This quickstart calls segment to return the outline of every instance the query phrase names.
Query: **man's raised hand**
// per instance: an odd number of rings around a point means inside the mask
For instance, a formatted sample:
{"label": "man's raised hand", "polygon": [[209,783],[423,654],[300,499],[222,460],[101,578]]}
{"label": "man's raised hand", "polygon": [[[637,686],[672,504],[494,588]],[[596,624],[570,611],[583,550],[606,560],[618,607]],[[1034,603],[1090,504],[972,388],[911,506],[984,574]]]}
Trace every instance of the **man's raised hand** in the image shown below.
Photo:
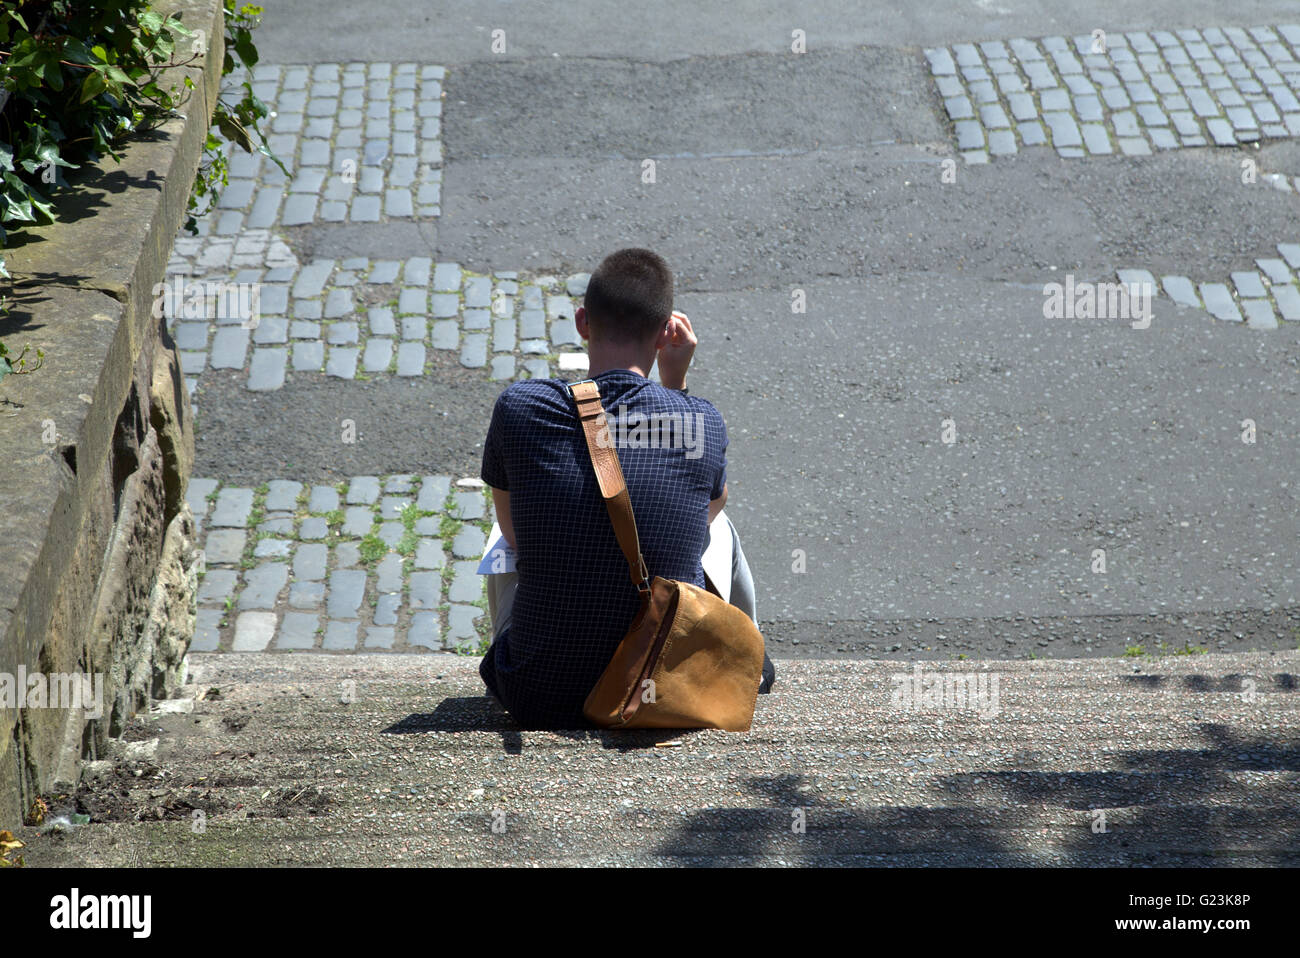
{"label": "man's raised hand", "polygon": [[658,365],[661,383],[667,388],[678,389],[684,388],[686,373],[698,342],[688,317],[680,311],[673,311],[668,326],[669,340],[660,350],[658,356]]}

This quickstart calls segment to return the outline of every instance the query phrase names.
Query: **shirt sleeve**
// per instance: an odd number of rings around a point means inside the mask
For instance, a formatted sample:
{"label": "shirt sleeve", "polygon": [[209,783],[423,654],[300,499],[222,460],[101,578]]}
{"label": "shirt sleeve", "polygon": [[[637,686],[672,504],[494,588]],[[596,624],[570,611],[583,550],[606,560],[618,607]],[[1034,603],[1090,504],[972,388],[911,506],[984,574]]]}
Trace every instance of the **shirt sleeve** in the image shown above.
{"label": "shirt sleeve", "polygon": [[715,424],[714,429],[716,437],[710,436],[717,450],[716,461],[716,472],[710,494],[710,500],[716,500],[721,496],[726,485],[726,468],[727,464],[726,451],[729,441],[726,425],[720,413],[710,404],[711,418]]}
{"label": "shirt sleeve", "polygon": [[509,414],[507,394],[503,392],[496,401],[484,446],[480,478],[489,486],[509,492],[510,485],[507,473],[504,451],[507,438]]}

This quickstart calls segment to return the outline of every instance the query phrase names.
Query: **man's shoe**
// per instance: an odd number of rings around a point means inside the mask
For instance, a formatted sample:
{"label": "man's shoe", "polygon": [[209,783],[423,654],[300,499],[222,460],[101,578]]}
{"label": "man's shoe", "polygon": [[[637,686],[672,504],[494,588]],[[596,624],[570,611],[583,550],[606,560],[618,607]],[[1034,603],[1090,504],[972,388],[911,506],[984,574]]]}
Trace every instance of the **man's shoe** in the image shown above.
{"label": "man's shoe", "polygon": [[759,689],[759,694],[768,694],[775,680],[775,666],[765,652],[762,673],[762,677]]}

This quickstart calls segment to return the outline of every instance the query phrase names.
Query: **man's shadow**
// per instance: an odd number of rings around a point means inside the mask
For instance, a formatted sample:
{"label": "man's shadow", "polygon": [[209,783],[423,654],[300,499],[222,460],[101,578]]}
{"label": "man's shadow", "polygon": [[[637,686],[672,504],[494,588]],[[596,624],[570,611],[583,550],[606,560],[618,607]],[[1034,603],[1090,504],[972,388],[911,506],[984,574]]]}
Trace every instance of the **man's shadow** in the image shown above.
{"label": "man's shadow", "polygon": [[[520,755],[523,747],[522,732],[529,730],[522,726],[490,696],[448,697],[440,702],[432,713],[414,713],[382,730],[382,734],[419,734],[429,732],[494,731],[501,734],[503,747],[507,754]],[[603,747],[624,752],[655,747],[659,743],[677,739],[696,731],[675,729],[641,729],[618,731],[591,728],[587,729],[544,729],[558,735],[576,741],[599,740]]]}

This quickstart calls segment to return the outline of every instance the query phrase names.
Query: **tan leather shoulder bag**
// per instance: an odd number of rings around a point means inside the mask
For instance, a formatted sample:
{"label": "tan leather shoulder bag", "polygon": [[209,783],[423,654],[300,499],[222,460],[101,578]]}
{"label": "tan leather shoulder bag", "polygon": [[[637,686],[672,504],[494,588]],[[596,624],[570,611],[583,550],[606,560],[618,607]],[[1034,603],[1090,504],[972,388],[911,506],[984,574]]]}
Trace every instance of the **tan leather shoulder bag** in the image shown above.
{"label": "tan leather shoulder bag", "polygon": [[584,716],[599,726],[609,728],[715,728],[731,731],[747,731],[751,725],[763,667],[764,647],[761,632],[745,613],[713,594],[692,584],[650,576],[642,555],[632,505],[595,381],[585,380],[570,385],[596,477],[618,541],[640,594],[641,608],[584,705]]}

